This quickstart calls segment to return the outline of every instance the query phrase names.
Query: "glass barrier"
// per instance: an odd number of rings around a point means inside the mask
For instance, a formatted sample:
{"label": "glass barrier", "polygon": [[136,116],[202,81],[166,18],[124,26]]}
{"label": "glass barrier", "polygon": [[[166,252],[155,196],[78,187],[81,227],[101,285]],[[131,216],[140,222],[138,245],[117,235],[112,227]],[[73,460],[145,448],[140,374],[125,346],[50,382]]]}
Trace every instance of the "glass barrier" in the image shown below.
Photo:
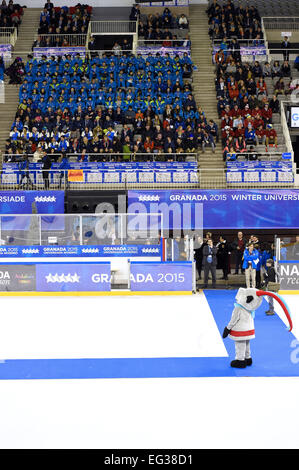
{"label": "glass barrier", "polygon": [[283,261],[299,261],[299,234],[295,236],[285,237],[285,236],[280,238],[280,260]]}
{"label": "glass barrier", "polygon": [[40,215],[35,214],[31,215],[10,215],[0,216],[0,241],[1,245],[13,245],[18,246],[31,245],[57,245],[62,246],[71,245],[158,245],[163,234],[161,214],[112,214],[104,213],[102,214],[88,214],[80,215],[64,214],[58,215],[54,214]]}
{"label": "glass barrier", "polygon": [[170,238],[166,240],[166,257],[167,261],[193,261],[194,257],[193,255],[194,249],[194,238],[187,235],[184,237],[178,237]]}

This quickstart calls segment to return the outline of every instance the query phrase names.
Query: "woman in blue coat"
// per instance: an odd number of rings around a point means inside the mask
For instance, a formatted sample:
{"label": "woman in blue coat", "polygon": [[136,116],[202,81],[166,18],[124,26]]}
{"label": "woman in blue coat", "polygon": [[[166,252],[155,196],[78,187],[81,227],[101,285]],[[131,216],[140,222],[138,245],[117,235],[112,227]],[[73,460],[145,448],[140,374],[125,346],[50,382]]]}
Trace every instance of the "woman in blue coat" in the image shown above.
{"label": "woman in blue coat", "polygon": [[[243,266],[242,266],[245,271],[246,285],[247,288],[251,288],[249,287],[255,288],[256,286],[256,270],[259,263],[260,263],[259,254],[258,250],[255,249],[253,244],[251,244],[244,250],[243,261]],[[249,284],[252,283],[252,286]]]}

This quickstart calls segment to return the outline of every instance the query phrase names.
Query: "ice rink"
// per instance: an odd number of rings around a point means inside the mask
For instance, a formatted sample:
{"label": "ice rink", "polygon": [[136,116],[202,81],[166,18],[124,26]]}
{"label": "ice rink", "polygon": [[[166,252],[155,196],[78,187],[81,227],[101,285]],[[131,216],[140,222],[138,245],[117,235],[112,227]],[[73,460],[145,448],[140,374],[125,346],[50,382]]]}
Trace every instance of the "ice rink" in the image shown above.
{"label": "ice rink", "polygon": [[[0,314],[0,383],[1,391],[0,414],[0,448],[104,448],[108,449],[143,448],[298,448],[299,388],[299,323],[297,317],[298,295],[285,296],[291,312],[294,325],[293,333],[287,332],[280,309],[274,317],[266,317],[266,301],[255,314],[256,339],[252,341],[253,365],[243,370],[231,369],[229,363],[234,357],[234,346],[231,340],[222,338],[223,329],[230,319],[236,291],[214,290],[191,296],[39,297],[1,297],[2,306]],[[242,433],[233,415],[243,411],[250,414]]]}

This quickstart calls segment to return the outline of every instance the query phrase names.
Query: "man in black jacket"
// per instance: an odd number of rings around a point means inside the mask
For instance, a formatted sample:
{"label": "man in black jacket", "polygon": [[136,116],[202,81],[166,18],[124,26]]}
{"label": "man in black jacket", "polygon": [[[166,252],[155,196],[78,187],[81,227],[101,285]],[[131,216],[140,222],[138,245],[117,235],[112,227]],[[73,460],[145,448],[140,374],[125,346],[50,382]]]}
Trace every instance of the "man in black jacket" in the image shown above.
{"label": "man in black jacket", "polygon": [[240,268],[243,275],[244,271],[242,267],[242,260],[244,251],[246,247],[247,241],[244,239],[243,234],[241,231],[239,231],[236,238],[231,245],[232,248],[235,252],[236,259],[235,274],[239,274],[239,270]]}
{"label": "man in black jacket", "polygon": [[46,190],[50,189],[49,188],[49,170],[51,169],[52,161],[50,157],[47,153],[48,152],[44,152],[44,156],[42,160],[43,165],[42,168],[42,173],[44,181],[45,189]]}
{"label": "man in black jacket", "polygon": [[[269,282],[276,282],[276,273],[273,259],[269,258],[266,262],[266,270],[264,274],[264,278],[265,290],[268,290],[268,286]],[[269,306],[269,308],[265,313],[268,315],[274,315],[274,301],[273,297],[268,296],[267,298]]]}
{"label": "man in black jacket", "polygon": [[207,288],[209,272],[211,271],[212,279],[212,287],[215,288],[216,284],[216,278],[217,252],[217,248],[213,246],[213,240],[209,239],[206,246],[204,246],[203,251],[203,257],[204,279],[204,288]]}
{"label": "man in black jacket", "polygon": [[284,38],[284,39],[281,44],[281,48],[283,52],[282,51],[284,61],[288,61],[289,59],[289,50],[291,47],[291,43],[290,45],[289,39],[286,35]]}

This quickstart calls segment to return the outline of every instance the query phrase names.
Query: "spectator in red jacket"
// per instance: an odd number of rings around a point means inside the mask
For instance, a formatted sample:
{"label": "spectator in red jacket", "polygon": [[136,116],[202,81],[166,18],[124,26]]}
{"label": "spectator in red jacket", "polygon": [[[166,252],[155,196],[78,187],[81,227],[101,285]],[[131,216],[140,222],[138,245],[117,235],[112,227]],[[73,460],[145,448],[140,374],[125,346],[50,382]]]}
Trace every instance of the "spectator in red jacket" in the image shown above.
{"label": "spectator in red jacket", "polygon": [[267,103],[262,110],[262,118],[264,121],[264,125],[271,124],[272,122],[272,110]]}
{"label": "spectator in red jacket", "polygon": [[269,144],[271,146],[275,146],[277,149],[277,133],[273,127],[272,123],[267,125],[266,134],[266,151],[268,151]]}
{"label": "spectator in red jacket", "polygon": [[257,129],[261,126],[264,127],[264,122],[262,118],[261,119],[261,114],[257,114],[253,122],[253,126],[256,130]]}
{"label": "spectator in red jacket", "polygon": [[266,138],[266,130],[262,128],[264,127],[261,125],[256,131],[256,136],[259,144],[265,144]]}

